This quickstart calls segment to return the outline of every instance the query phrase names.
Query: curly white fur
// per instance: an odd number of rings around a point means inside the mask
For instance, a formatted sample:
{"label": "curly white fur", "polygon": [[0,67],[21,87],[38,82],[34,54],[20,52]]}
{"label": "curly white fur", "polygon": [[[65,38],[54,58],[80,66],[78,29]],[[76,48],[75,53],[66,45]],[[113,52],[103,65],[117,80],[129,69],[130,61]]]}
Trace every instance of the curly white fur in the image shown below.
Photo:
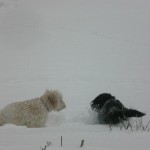
{"label": "curly white fur", "polygon": [[26,126],[30,128],[40,127],[44,127],[48,117],[48,112],[53,111],[58,111],[63,109],[66,107],[65,104],[62,99],[62,94],[58,91],[56,90],[52,91],[46,90],[46,91],[41,97],[21,102],[15,102],[8,105],[1,110],[0,111],[0,125],[8,124],[8,123],[17,125],[22,126]]}

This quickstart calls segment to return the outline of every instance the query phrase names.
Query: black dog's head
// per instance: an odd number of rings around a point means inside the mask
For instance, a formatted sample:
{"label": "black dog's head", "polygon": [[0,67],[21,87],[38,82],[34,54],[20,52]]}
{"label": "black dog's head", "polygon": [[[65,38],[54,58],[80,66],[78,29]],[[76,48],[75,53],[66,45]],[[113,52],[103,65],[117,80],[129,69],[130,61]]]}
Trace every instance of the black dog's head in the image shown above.
{"label": "black dog's head", "polygon": [[106,102],[107,101],[111,99],[115,99],[115,97],[108,93],[104,93],[99,95],[91,102],[91,106],[92,110],[99,111],[103,106]]}

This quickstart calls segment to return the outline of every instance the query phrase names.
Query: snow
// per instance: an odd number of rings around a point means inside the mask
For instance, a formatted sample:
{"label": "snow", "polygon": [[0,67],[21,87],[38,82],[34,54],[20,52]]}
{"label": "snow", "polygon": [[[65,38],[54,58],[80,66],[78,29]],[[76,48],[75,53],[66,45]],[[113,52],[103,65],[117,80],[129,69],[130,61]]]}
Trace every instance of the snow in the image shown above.
{"label": "snow", "polygon": [[[48,121],[45,128],[38,128],[32,129],[8,124],[0,127],[0,150],[40,150],[47,142],[51,142],[47,150],[52,149],[56,150],[60,149],[69,150],[83,149],[88,150],[126,150],[124,149],[148,150],[150,146],[149,138],[150,132],[142,131],[120,130],[120,126],[112,126],[112,130],[106,125],[99,125],[96,120],[96,116],[90,109],[90,102],[99,94],[105,92],[111,93],[119,99],[128,107],[135,108],[148,114],[142,119],[145,125],[150,119],[149,111],[150,83],[150,29],[149,31],[150,21],[149,17],[150,11],[149,7],[150,3],[148,0],[66,0],[6,0],[0,0],[0,109],[8,104],[15,101],[21,101],[40,96],[47,89],[59,89],[63,94],[67,108],[59,113],[55,112],[50,113]],[[63,136],[63,147],[60,146],[60,137]],[[84,138],[84,146],[80,149],[80,143]]]}

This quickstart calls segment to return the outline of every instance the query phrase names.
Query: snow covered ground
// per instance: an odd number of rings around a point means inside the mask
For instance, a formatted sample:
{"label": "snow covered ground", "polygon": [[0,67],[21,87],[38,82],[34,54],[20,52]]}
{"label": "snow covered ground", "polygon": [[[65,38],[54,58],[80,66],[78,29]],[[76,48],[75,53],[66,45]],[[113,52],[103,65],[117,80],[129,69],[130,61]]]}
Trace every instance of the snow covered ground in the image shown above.
{"label": "snow covered ground", "polygon": [[[142,119],[145,125],[150,119],[149,105],[150,89],[150,15],[150,0],[29,0],[0,0],[0,109],[8,104],[15,101],[21,101],[40,96],[47,89],[59,89],[63,94],[67,108],[59,113],[53,112],[49,114],[49,118],[45,128],[30,129],[25,127],[20,127],[13,125],[7,125],[0,127],[0,150],[39,150],[45,145],[47,141],[51,143],[47,150],[51,149],[56,150],[60,149],[71,150],[81,149],[79,145],[84,138],[85,142],[82,149],[89,150],[126,150],[124,149],[148,150],[150,146],[149,137],[150,139],[150,132],[141,131],[121,130],[119,126],[113,126],[111,132],[107,125],[101,125],[97,124],[95,116],[90,109],[90,102],[99,94],[105,92],[111,93],[123,102],[126,106],[140,110],[148,114]],[[60,147],[60,137],[63,136],[63,147]]]}

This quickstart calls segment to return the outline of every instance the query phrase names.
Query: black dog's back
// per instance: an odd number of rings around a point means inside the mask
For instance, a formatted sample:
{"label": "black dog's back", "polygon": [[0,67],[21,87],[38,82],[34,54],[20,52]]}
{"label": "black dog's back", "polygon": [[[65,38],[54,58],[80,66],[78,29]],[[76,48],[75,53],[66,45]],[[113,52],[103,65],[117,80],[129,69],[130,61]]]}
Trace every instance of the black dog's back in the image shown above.
{"label": "black dog's back", "polygon": [[98,96],[91,102],[91,106],[92,110],[94,110],[98,112],[98,118],[100,121],[101,122],[107,124],[115,124],[127,119],[127,118],[132,117],[141,117],[145,115],[145,114],[139,111],[131,109],[126,108],[119,100],[115,99],[115,97],[110,94],[106,93],[103,93]]}
{"label": "black dog's back", "polygon": [[128,111],[127,110],[119,100],[113,99],[109,99],[111,100],[107,100],[100,111],[98,113],[99,120],[101,123],[108,124],[116,124],[124,120],[126,120],[126,118],[124,114],[124,112]]}

